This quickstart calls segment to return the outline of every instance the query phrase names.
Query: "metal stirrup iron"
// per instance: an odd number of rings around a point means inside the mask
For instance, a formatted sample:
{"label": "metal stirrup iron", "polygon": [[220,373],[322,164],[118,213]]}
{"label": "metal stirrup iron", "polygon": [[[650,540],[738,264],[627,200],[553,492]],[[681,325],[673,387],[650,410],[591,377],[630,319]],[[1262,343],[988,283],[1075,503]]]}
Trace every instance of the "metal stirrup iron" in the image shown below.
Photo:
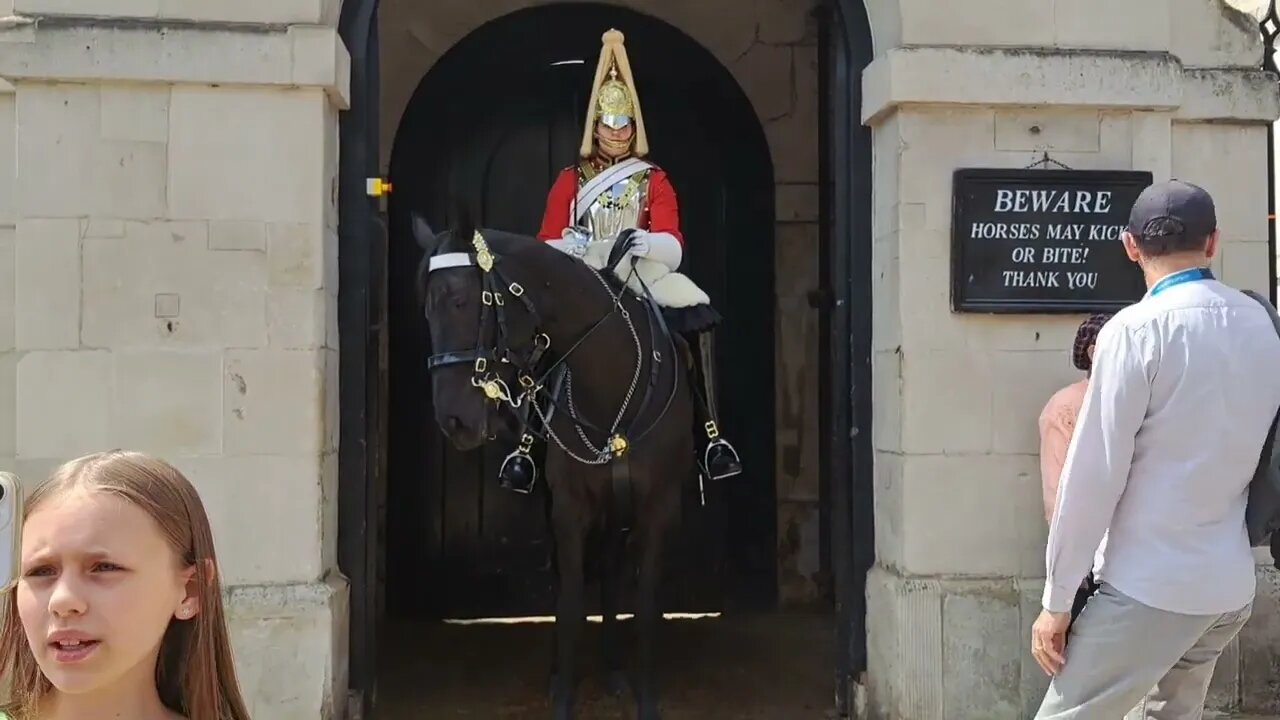
{"label": "metal stirrup iron", "polygon": [[530,454],[534,439],[531,434],[525,432],[518,447],[505,457],[498,473],[501,487],[522,494],[530,494],[535,486],[538,475],[537,466]]}
{"label": "metal stirrup iron", "polygon": [[708,418],[704,425],[708,443],[704,451],[702,461],[703,470],[708,478],[714,480],[721,480],[741,474],[743,470],[740,458],[735,448],[721,436],[717,422],[718,414],[715,391],[715,364],[713,330],[699,333],[699,342],[702,376],[704,388],[704,401]]}

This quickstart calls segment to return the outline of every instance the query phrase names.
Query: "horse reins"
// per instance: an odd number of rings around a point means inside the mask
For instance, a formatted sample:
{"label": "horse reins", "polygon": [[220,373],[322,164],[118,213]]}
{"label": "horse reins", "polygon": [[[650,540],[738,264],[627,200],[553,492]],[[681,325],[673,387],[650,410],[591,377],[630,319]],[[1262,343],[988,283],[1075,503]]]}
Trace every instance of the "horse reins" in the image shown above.
{"label": "horse reins", "polygon": [[[588,266],[604,287],[611,300],[611,308],[594,323],[549,367],[534,380],[536,369],[551,347],[551,337],[541,330],[542,318],[520,284],[509,280],[497,266],[501,257],[492,252],[480,231],[475,231],[472,241],[474,252],[443,253],[429,258],[429,272],[462,267],[479,267],[482,277],[482,310],[476,346],[472,349],[445,351],[433,354],[427,360],[428,371],[465,362],[472,365],[471,385],[482,391],[488,400],[511,407],[521,419],[522,426],[519,452],[528,453],[534,438],[528,424],[526,402],[532,405],[551,440],[576,461],[590,465],[601,465],[623,456],[631,446],[657,426],[670,407],[679,384],[677,372],[663,410],[639,433],[631,434],[628,429],[619,430],[638,386],[644,352],[630,314],[623,305],[622,294],[614,291],[600,272]],[[581,416],[572,398],[572,376],[563,365],[574,351],[615,314],[621,315],[635,343],[637,359],[632,380],[616,417],[608,429],[600,427]],[[506,320],[504,290],[523,304],[534,323],[533,347],[522,360],[508,343],[509,330]],[[565,412],[583,445],[596,456],[586,459],[568,447],[552,428],[551,418],[557,408]],[[651,338],[665,337],[675,356],[675,345],[661,313],[645,287],[646,296],[640,300],[652,306],[649,315]],[[646,389],[633,420],[641,419],[649,405],[659,374],[662,355],[655,347]],[[520,391],[514,395],[504,380],[491,368],[491,364],[506,364],[516,369]],[[561,405],[560,392],[548,393],[545,388],[546,380],[558,371],[563,371],[566,405]],[[587,429],[606,435],[605,447],[598,448],[587,438]],[[551,401],[550,412],[544,413],[537,401],[540,393]],[[488,336],[496,330],[493,344],[487,344]]]}

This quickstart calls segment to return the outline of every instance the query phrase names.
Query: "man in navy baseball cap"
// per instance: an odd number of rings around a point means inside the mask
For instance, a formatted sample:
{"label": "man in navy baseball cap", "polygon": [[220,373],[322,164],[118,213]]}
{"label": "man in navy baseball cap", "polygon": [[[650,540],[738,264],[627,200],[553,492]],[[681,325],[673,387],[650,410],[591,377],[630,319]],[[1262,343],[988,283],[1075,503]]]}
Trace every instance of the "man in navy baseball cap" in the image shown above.
{"label": "man in navy baseball cap", "polygon": [[1141,258],[1153,259],[1177,254],[1202,252],[1210,259],[1216,250],[1217,228],[1215,204],[1208,192],[1193,184],[1175,179],[1149,186],[1139,195],[1131,211],[1125,243],[1129,258],[1145,266]]}
{"label": "man in navy baseball cap", "polygon": [[[1035,720],[1131,717],[1200,718],[1217,661],[1250,617],[1257,586],[1256,566],[1245,521],[1249,491],[1280,402],[1280,341],[1269,312],[1250,296],[1215,279],[1208,267],[1220,235],[1213,201],[1205,189],[1174,179],[1147,187],[1135,201],[1123,241],[1128,256],[1142,268],[1148,290],[1142,299],[1118,311],[1098,331],[1089,380],[1061,470],[1047,544],[1043,611],[1032,627],[1032,656],[1052,678]],[[1097,586],[1073,624],[1072,613],[1083,581],[1092,574]]]}

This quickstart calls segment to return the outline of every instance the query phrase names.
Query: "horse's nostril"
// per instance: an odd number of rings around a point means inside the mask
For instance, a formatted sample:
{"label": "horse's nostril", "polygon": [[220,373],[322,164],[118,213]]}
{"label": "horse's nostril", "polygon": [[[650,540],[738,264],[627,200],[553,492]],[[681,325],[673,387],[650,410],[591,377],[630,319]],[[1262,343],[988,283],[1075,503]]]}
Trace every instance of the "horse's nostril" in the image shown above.
{"label": "horse's nostril", "polygon": [[459,418],[453,415],[446,417],[444,424],[445,431],[449,434],[455,434],[461,430],[462,424]]}

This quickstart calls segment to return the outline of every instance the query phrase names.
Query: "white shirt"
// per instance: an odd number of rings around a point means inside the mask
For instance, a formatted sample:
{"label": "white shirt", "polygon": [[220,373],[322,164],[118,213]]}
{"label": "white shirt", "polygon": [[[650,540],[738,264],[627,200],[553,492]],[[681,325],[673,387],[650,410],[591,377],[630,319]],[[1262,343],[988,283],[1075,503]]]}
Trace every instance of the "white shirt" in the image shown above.
{"label": "white shirt", "polygon": [[1054,612],[1067,612],[1092,562],[1096,579],[1149,606],[1176,613],[1208,615],[1237,611],[1252,601],[1256,589],[1255,570],[1244,522],[1247,493],[1268,429],[1280,406],[1280,341],[1266,311],[1253,299],[1210,278],[1170,286],[1118,312],[1099,333],[1089,386],[1067,455],[1058,493],[1058,512],[1050,526],[1043,607]]}

